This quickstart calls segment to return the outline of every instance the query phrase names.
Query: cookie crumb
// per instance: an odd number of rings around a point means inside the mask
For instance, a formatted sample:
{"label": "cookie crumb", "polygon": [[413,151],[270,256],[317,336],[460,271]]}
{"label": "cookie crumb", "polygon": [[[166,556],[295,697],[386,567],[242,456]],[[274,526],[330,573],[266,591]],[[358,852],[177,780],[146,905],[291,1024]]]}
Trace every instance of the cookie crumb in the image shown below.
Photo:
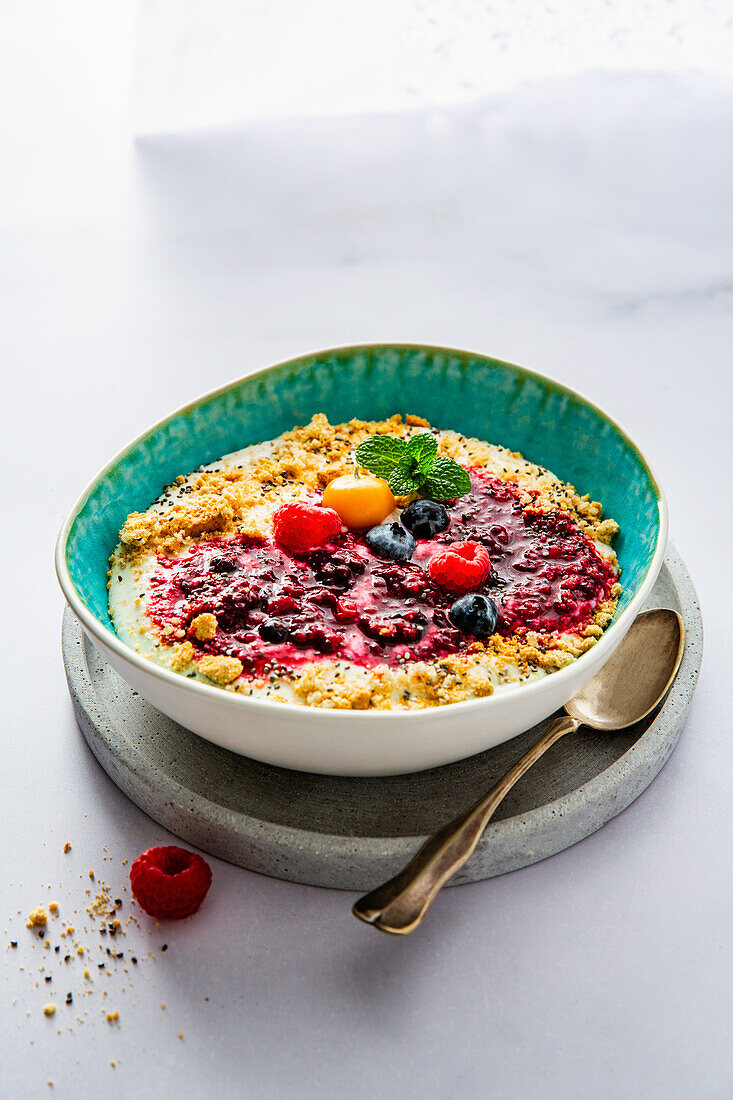
{"label": "cookie crumb", "polygon": [[43,1008],[43,1012],[45,1016],[50,1017],[54,1015],[56,1010],[56,1004],[48,1002]]}
{"label": "cookie crumb", "polygon": [[198,667],[205,676],[221,686],[231,683],[241,675],[243,670],[242,662],[238,658],[225,656],[205,656],[199,660]]}
{"label": "cookie crumb", "polygon": [[47,921],[47,916],[45,910],[42,906],[39,906],[29,914],[26,926],[30,928],[35,927],[42,927],[46,925]]}
{"label": "cookie crumb", "polygon": [[71,843],[67,841],[68,842],[65,842],[63,847],[63,851],[65,854],[71,851],[72,847]]}
{"label": "cookie crumb", "polygon": [[190,624],[190,629],[198,641],[204,641],[211,640],[216,634],[218,627],[218,622],[214,614],[206,612],[199,615],[192,620]]}

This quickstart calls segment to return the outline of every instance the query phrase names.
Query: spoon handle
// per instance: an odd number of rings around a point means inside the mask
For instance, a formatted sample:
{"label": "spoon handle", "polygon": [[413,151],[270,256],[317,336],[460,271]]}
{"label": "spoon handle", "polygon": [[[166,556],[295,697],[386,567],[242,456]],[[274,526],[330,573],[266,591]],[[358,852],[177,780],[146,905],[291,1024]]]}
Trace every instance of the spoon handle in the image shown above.
{"label": "spoon handle", "polygon": [[521,777],[559,738],[578,729],[582,723],[565,715],[556,719],[546,732],[484,797],[428,839],[411,860],[397,875],[357,901],[352,910],[355,916],[384,932],[401,935],[408,934],[420,924],[441,887],[469,858],[486,826],[501,801]]}

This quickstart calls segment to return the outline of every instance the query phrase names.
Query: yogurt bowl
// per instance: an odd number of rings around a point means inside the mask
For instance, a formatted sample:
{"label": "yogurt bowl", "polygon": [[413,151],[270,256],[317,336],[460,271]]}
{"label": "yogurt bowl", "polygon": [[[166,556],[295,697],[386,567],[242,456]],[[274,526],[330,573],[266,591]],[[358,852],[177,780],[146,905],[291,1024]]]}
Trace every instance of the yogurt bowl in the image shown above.
{"label": "yogurt bowl", "polygon": [[[427,346],[380,344],[331,349],[261,370],[205,396],[151,428],[122,451],[91,483],[64,524],[56,549],[57,573],[67,601],[90,639],[116,671],[155,707],[197,734],[228,749],[273,764],[305,771],[350,775],[388,775],[437,766],[480,752],[512,737],[551,714],[592,677],[615,650],[653,586],[663,558],[668,530],[665,499],[641,452],[603,412],[574,392],[529,370],[473,353]],[[129,512],[144,509],[180,474],[216,460],[221,455],[273,438],[323,412],[333,424],[356,418],[380,421],[399,411],[419,414],[436,427],[495,442],[517,451],[600,501],[621,527],[614,544],[621,572],[622,593],[612,622],[594,646],[568,666],[545,677],[485,697],[417,710],[336,710],[301,706],[233,693],[151,663],[116,637],[107,608],[107,563]]]}

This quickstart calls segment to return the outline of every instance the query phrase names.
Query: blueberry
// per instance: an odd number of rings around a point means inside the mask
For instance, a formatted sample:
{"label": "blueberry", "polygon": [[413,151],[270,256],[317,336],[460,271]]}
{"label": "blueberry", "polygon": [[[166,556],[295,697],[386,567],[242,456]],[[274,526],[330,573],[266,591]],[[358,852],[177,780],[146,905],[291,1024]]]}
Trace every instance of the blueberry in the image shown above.
{"label": "blueberry", "polygon": [[264,641],[272,643],[279,643],[286,640],[288,632],[285,626],[282,622],[267,617],[258,627],[260,636]]}
{"label": "blueberry", "polygon": [[417,499],[408,505],[401,514],[401,522],[413,533],[416,538],[425,539],[431,539],[437,534],[447,529],[451,520],[446,509],[437,502],[426,499]]}
{"label": "blueberry", "polygon": [[498,619],[497,606],[491,598],[477,593],[468,593],[454,602],[448,611],[448,618],[455,627],[463,633],[481,639],[486,638],[495,632]]}
{"label": "blueberry", "polygon": [[397,522],[392,522],[379,525],[369,530],[366,536],[366,541],[371,550],[377,555],[397,561],[406,561],[410,559],[415,549],[416,544],[413,535]]}

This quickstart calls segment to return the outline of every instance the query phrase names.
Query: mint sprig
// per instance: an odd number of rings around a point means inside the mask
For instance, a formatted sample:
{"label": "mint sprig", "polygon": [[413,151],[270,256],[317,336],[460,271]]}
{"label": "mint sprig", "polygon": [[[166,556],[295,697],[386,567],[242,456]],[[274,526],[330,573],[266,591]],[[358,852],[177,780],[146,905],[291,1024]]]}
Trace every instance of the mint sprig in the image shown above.
{"label": "mint sprig", "polygon": [[386,481],[395,496],[406,496],[416,493],[431,499],[445,501],[460,497],[472,490],[468,472],[451,458],[437,455],[437,439],[430,433],[420,433],[411,437],[409,441],[388,435],[373,436],[360,443],[356,451],[356,460],[359,465]]}
{"label": "mint sprig", "polygon": [[471,482],[468,472],[451,458],[440,456],[435,459],[423,488],[423,495],[435,500],[447,500],[463,496],[471,491]]}
{"label": "mint sprig", "polygon": [[357,448],[356,455],[359,464],[377,476],[386,480],[391,476],[406,451],[406,445],[405,440],[385,435],[371,437],[363,441]]}

